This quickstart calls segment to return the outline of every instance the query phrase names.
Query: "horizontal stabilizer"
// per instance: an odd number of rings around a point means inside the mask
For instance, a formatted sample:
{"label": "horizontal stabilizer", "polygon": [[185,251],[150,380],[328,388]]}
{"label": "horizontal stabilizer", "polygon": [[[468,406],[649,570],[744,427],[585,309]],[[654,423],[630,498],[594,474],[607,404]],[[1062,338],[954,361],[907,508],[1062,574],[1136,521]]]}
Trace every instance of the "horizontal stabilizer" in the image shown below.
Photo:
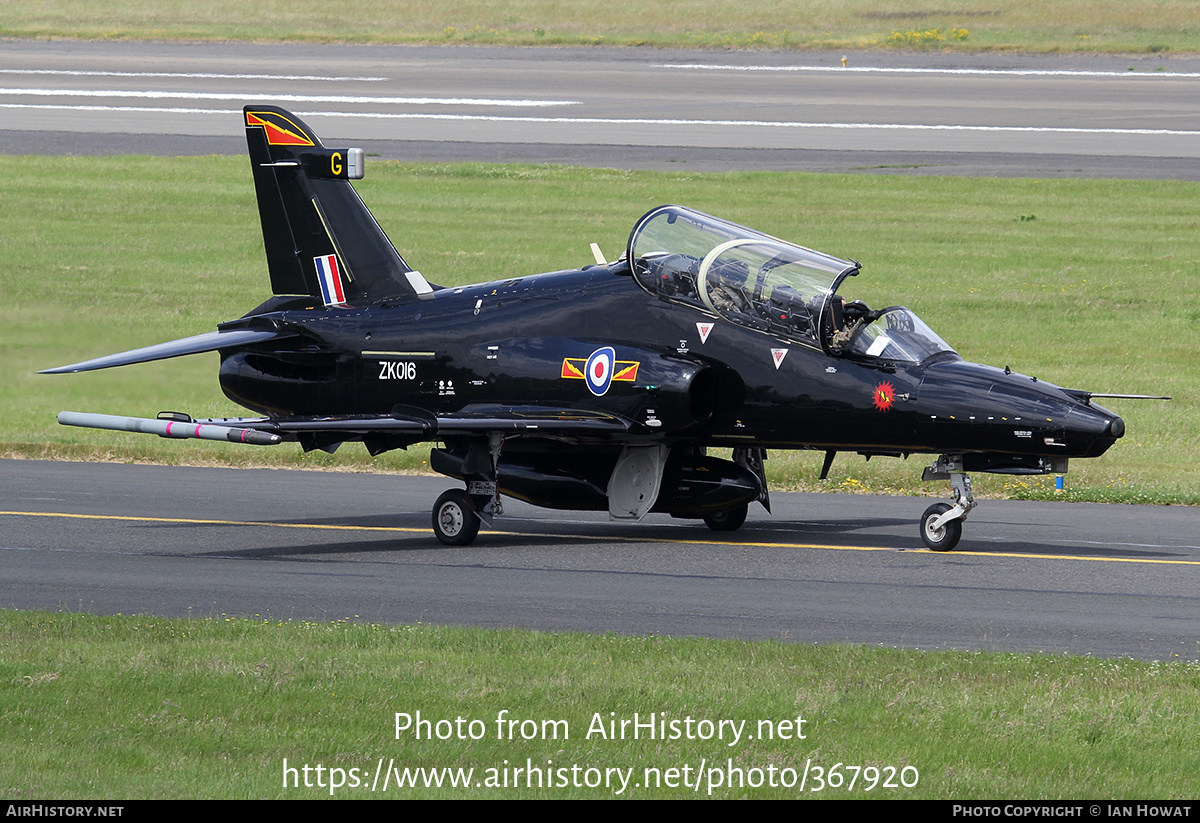
{"label": "horizontal stabilizer", "polygon": [[211,332],[93,359],[70,365],[44,370],[40,374],[76,373],[151,361],[248,345],[293,336],[292,333],[267,330],[242,329],[238,330]]}

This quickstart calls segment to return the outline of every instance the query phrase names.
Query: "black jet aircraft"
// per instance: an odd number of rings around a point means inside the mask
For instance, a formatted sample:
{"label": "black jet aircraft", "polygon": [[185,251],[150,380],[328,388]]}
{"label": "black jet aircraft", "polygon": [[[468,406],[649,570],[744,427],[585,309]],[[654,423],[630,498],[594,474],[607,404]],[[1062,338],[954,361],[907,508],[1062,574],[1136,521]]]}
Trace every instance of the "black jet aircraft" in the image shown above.
{"label": "black jet aircraft", "polygon": [[[953,499],[930,506],[919,521],[921,538],[933,550],[953,549],[974,501],[968,472],[1065,473],[1069,459],[1099,457],[1125,433],[1123,419],[1092,402],[1097,393],[1065,389],[1007,370],[966,362],[913,312],[901,306],[874,308],[838,295],[845,280],[859,274],[859,264],[796,245],[675,204],[654,208],[636,221],[621,259],[607,263],[593,244],[594,265],[455,288],[434,285],[402,259],[349,182],[363,174],[363,150],[326,148],[306,124],[283,108],[245,106],[244,119],[273,296],[244,316],[205,334],[45,371],[78,372],[209,351],[220,352],[220,385],[227,396],[261,417],[198,420],[170,411],[151,419],[62,412],[60,423],[261,444],[296,441],[308,451],[360,440],[371,454],[433,442],[430,466],[464,484],[441,495],[432,508],[433,532],[445,544],[467,544],[501,512],[503,495],[556,509],[608,511],[615,519],[638,520],[651,511],[702,520],[713,530],[737,530],[755,500],[770,509],[764,462],[770,448],[824,451],[823,478],[838,451],[875,456],[935,455],[923,479],[950,481]],[[731,460],[709,455],[709,449],[732,449]]]}

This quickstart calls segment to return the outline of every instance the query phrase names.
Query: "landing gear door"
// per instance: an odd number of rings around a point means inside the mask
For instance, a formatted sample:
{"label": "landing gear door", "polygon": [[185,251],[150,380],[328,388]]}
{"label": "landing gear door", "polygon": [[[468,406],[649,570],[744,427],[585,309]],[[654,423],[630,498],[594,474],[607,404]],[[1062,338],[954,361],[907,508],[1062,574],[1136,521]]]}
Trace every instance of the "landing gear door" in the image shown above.
{"label": "landing gear door", "polygon": [[661,488],[663,471],[670,449],[664,443],[650,446],[625,446],[610,477],[607,491],[610,517],[620,520],[640,520],[648,513],[657,500]]}

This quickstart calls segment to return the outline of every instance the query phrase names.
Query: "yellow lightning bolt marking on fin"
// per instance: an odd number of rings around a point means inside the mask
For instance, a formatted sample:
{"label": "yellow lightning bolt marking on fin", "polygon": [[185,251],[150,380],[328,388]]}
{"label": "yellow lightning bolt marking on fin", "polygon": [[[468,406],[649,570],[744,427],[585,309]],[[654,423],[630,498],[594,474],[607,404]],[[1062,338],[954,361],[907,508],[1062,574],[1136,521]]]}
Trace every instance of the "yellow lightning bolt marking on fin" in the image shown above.
{"label": "yellow lightning bolt marking on fin", "polygon": [[[268,143],[272,145],[300,145],[313,146],[313,142],[294,123],[280,116],[265,112],[260,113],[252,112],[246,112],[246,124],[262,126],[266,131]],[[287,122],[293,128],[288,128],[282,125],[278,121]]]}

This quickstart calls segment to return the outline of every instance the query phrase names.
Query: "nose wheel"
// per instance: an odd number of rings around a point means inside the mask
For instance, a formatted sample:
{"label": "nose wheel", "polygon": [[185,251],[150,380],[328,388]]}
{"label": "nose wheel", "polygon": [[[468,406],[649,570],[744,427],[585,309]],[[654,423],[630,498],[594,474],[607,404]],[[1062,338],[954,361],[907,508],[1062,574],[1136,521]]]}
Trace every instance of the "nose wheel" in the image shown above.
{"label": "nose wheel", "polygon": [[922,480],[950,480],[952,504],[938,502],[926,509],[920,521],[920,530],[923,543],[932,551],[950,551],[956,547],[962,535],[963,522],[969,513],[977,504],[973,497],[970,480],[963,470],[962,455],[943,455],[922,474]]}
{"label": "nose wheel", "polygon": [[[921,519],[921,536],[924,543],[928,548],[934,551],[950,551],[956,546],[962,536],[962,519],[956,519],[942,522],[941,517],[953,508],[947,503],[936,503],[927,508]],[[940,521],[942,525],[936,525]]]}

